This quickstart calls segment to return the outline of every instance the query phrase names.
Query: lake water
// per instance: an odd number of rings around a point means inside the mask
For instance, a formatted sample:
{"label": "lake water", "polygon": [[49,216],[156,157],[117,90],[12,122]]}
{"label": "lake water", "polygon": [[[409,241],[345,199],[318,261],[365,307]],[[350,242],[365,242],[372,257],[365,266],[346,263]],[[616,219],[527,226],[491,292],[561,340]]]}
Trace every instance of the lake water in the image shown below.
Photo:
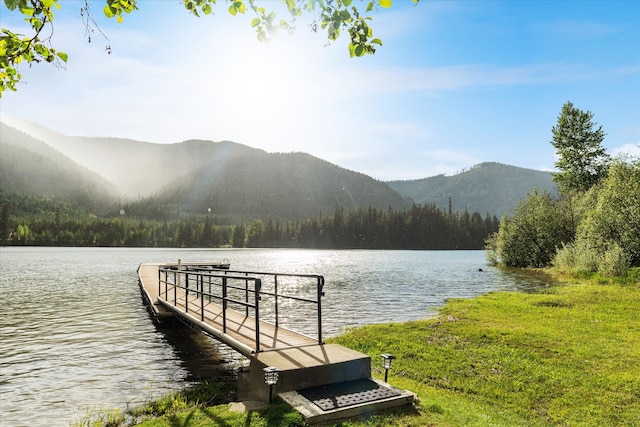
{"label": "lake water", "polygon": [[[323,305],[323,329],[325,337],[338,334],[346,328],[373,323],[414,320],[434,315],[447,298],[476,296],[495,290],[531,290],[547,285],[544,278],[488,267],[483,251],[368,251],[212,249],[51,248],[1,247],[0,255],[0,426],[68,426],[84,419],[88,413],[113,408],[127,408],[174,390],[199,379],[214,377],[239,358],[232,351],[210,338],[182,327],[167,325],[155,326],[141,300],[136,270],[141,262],[195,262],[228,260],[234,270],[322,274],[325,278]],[[315,330],[313,317],[309,328]]]}

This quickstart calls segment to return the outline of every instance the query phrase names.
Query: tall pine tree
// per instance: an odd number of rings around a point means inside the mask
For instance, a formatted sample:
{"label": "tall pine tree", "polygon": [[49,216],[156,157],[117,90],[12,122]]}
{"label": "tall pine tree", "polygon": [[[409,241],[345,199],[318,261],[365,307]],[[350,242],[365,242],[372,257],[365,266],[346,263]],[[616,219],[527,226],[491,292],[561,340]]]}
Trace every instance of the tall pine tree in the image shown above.
{"label": "tall pine tree", "polygon": [[566,193],[574,191],[586,191],[606,176],[610,158],[606,151],[601,145],[606,135],[600,126],[596,129],[596,124],[592,121],[593,113],[575,108],[571,102],[566,102],[563,107],[558,119],[557,125],[552,128],[553,137],[551,143],[555,149],[558,159],[554,165],[561,171],[553,174],[553,179],[561,192]]}

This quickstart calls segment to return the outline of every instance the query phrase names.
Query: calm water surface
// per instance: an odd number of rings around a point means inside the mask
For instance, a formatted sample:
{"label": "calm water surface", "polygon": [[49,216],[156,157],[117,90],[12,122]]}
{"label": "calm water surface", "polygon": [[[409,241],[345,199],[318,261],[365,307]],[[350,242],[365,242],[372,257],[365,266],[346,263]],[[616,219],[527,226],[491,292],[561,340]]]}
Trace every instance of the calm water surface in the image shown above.
{"label": "calm water surface", "polygon": [[[89,413],[109,408],[126,408],[173,390],[204,377],[214,377],[227,362],[238,359],[233,352],[209,338],[184,328],[154,325],[141,301],[136,270],[140,262],[211,261],[230,260],[233,269],[258,271],[323,274],[326,282],[323,303],[323,328],[325,337],[338,334],[345,328],[372,323],[420,319],[434,314],[447,298],[476,296],[494,290],[528,290],[547,285],[544,278],[499,270],[488,266],[482,251],[361,251],[193,249],[51,248],[17,248],[1,247],[0,252],[0,426],[67,426],[81,420]],[[315,330],[315,321],[312,317],[309,324],[291,321],[302,330]]]}

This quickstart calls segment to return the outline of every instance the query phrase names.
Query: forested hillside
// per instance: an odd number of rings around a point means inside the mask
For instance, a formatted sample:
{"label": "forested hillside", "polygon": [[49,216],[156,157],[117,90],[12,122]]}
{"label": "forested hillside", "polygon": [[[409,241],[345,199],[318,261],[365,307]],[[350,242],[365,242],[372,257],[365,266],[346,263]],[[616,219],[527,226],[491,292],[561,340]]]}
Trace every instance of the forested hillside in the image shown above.
{"label": "forested hillside", "polygon": [[323,214],[331,214],[337,206],[349,210],[357,208],[403,209],[411,205],[387,185],[368,176],[344,169],[304,153],[269,153],[257,151],[244,156],[213,162],[179,179],[157,195],[126,206],[126,211],[139,216],[162,219],[182,213],[202,214],[206,213],[243,220],[251,220],[255,218],[268,219],[300,220]]}
{"label": "forested hillside", "polygon": [[[49,146],[15,129],[0,123],[0,194],[17,194],[23,198],[48,199],[66,203],[75,208],[82,209],[98,214],[103,214],[114,208],[117,198],[114,186],[96,173],[80,166]],[[30,204],[16,203],[16,207],[21,206],[17,214],[28,213]]]}
{"label": "forested hillside", "polygon": [[511,213],[519,200],[525,198],[534,188],[556,194],[556,189],[550,172],[546,172],[523,168],[492,162],[480,164],[453,176],[440,175],[423,179],[404,181],[392,181],[387,184],[402,195],[410,198],[417,203],[434,203],[439,209],[448,210],[450,202],[452,211],[458,211],[466,209],[500,217],[505,213]]}
{"label": "forested hillside", "polygon": [[[18,160],[20,165],[34,165],[41,161],[41,154],[56,160],[47,153],[60,151],[67,157],[66,162],[58,165],[62,170],[72,170],[68,165],[72,160],[94,171],[119,189],[120,206],[127,214],[142,218],[169,220],[179,219],[184,214],[202,214],[207,213],[224,218],[227,223],[250,221],[256,218],[302,219],[333,211],[338,206],[347,209],[372,207],[402,209],[410,205],[386,184],[365,175],[345,169],[304,153],[270,153],[231,142],[189,141],[177,144],[157,144],[121,139],[68,137],[33,124],[26,124],[27,128],[44,141],[30,138],[28,143],[39,147],[31,152],[31,159],[27,153]],[[2,128],[3,140],[12,141],[12,145],[24,145],[24,134],[4,124]],[[15,171],[25,183],[34,177],[22,169]],[[73,191],[81,187],[69,185],[66,191]],[[10,193],[14,189],[8,184],[3,191]],[[8,152],[6,157],[10,158],[13,154]],[[21,188],[15,188],[21,194]]]}
{"label": "forested hillside", "polygon": [[[387,184],[304,153],[270,153],[230,142],[192,141],[165,145],[120,139],[68,137],[37,126],[30,127],[35,137],[3,124],[1,128],[2,152],[0,199],[0,227],[5,237],[2,244],[41,245],[189,247],[195,246],[353,248],[419,249],[481,249],[487,235],[497,230],[498,218],[474,210],[472,205],[458,211],[439,207],[427,200],[417,204],[402,196]],[[138,197],[127,196],[137,189]]]}

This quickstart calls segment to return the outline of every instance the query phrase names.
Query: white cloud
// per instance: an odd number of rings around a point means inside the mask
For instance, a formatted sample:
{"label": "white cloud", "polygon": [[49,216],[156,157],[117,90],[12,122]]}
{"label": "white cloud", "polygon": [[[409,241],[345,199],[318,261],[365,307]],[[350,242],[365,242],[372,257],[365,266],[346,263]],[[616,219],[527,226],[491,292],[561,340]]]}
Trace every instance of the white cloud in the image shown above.
{"label": "white cloud", "polygon": [[612,156],[625,155],[625,154],[634,157],[640,158],[640,141],[636,144],[625,144],[619,147],[615,147],[610,150],[612,155]]}

